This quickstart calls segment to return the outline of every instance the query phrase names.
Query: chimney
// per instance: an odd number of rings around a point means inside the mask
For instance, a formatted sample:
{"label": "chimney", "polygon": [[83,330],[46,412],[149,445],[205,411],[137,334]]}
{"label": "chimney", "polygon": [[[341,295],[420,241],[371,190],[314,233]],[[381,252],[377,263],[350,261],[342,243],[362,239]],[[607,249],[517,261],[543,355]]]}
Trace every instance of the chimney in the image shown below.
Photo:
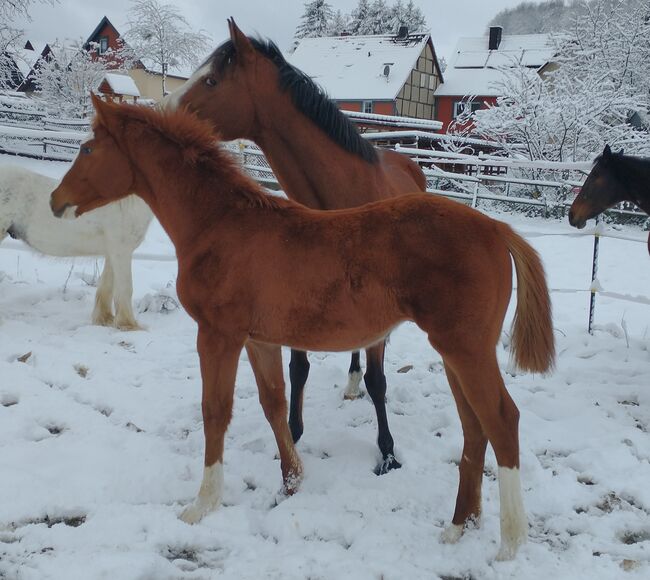
{"label": "chimney", "polygon": [[409,32],[408,30],[408,26],[402,25],[398,28],[397,39],[401,40],[405,40],[408,36]]}
{"label": "chimney", "polygon": [[489,50],[498,50],[500,44],[502,39],[502,27],[498,26],[494,26],[489,28]]}

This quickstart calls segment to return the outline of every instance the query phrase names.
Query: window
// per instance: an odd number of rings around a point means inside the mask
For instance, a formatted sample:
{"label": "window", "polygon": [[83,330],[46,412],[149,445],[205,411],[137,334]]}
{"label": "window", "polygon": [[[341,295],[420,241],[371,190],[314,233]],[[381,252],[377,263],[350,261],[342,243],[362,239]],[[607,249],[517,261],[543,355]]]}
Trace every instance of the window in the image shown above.
{"label": "window", "polygon": [[473,113],[478,110],[482,108],[483,103],[479,101],[454,101],[453,117],[455,118],[465,113]]}
{"label": "window", "polygon": [[362,111],[365,113],[373,113],[373,102],[371,101],[363,101],[362,104]]}
{"label": "window", "polygon": [[106,53],[108,49],[108,37],[103,35],[100,39],[99,43],[98,52],[100,55]]}

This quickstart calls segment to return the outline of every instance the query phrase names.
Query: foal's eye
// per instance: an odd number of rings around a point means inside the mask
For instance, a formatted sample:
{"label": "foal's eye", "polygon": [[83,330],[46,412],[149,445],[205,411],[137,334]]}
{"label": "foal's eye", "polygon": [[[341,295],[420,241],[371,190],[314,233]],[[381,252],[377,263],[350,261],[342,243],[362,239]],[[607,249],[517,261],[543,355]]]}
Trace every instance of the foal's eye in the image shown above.
{"label": "foal's eye", "polygon": [[208,87],[212,87],[216,86],[217,82],[213,77],[206,77],[204,81],[204,82]]}
{"label": "foal's eye", "polygon": [[92,152],[92,148],[88,146],[83,146],[81,149],[81,153],[85,154],[89,154]]}

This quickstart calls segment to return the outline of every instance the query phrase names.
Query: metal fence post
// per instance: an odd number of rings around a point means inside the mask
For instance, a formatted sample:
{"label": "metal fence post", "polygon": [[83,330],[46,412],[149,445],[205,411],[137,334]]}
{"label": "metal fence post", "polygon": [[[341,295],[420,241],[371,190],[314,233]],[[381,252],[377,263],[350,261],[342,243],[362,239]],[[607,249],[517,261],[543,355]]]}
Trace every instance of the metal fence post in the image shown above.
{"label": "metal fence post", "polygon": [[472,201],[471,207],[476,209],[477,204],[480,181],[479,179],[475,184]]}
{"label": "metal fence post", "polygon": [[597,279],[598,269],[599,242],[600,238],[599,225],[600,221],[598,218],[596,221],[596,228],[594,234],[594,243],[592,263],[592,274],[590,290],[590,300],[589,313],[588,330],[589,334],[593,334],[593,325],[595,309],[596,295],[599,284]]}

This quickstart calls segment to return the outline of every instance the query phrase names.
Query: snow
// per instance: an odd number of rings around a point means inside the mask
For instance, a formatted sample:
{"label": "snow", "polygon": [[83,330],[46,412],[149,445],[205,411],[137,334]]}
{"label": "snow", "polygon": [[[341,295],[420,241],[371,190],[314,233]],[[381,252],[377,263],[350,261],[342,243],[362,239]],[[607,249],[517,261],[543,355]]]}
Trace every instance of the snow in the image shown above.
{"label": "snow", "polygon": [[106,73],[104,78],[114,93],[119,95],[139,97],[140,93],[133,79],[127,75],[112,73]]}
{"label": "snow", "polygon": [[460,38],[450,62],[444,74],[444,83],[437,88],[434,96],[501,96],[503,88],[498,86],[503,79],[502,68],[521,64],[531,68],[531,74],[535,74],[535,70],[547,63],[553,57],[554,51],[549,34],[529,34],[527,35],[504,35],[497,50],[488,50],[488,37],[470,37]]}
{"label": "snow", "polygon": [[[19,580],[172,579],[437,578],[516,579],[575,578],[648,578],[650,571],[650,390],[650,311],[648,305],[598,296],[595,335],[586,332],[593,237],[579,235],[565,222],[504,215],[494,216],[511,223],[543,254],[552,291],[559,358],[556,372],[548,377],[508,373],[507,332],[498,353],[507,386],[521,412],[521,477],[530,537],[513,562],[495,562],[499,538],[499,494],[496,462],[490,449],[486,462],[481,528],[469,530],[455,545],[438,541],[453,512],[462,442],[460,423],[439,358],[416,327],[405,323],[392,334],[386,357],[388,414],[402,469],[377,478],[371,471],[379,459],[374,411],[367,396],[357,401],[343,401],[349,358],[346,354],[313,353],[304,406],[305,433],[298,447],[306,467],[302,489],[289,499],[280,495],[281,477],[275,442],[260,406],[251,369],[243,353],[238,375],[234,414],[225,443],[223,506],[196,526],[185,525],[177,516],[196,496],[203,474],[200,372],[195,348],[196,326],[176,303],[174,250],[158,224],[153,224],[134,264],[134,296],[146,331],[129,333],[90,325],[96,267],[94,259],[57,260],[36,255],[13,241],[0,245],[0,545],[0,577]],[[650,263],[645,244],[603,237],[600,247],[599,283],[607,291],[649,297]],[[0,156],[0,163],[21,163],[52,176],[61,176],[68,165]],[[638,229],[622,228],[621,236],[639,237]]]}
{"label": "snow", "polygon": [[[293,54],[287,56],[287,60],[294,66],[303,71],[324,88],[333,100],[394,100],[410,74],[429,39],[429,35],[414,35],[408,43],[396,41],[394,35],[372,35],[370,36],[350,36],[301,39]],[[388,77],[384,76],[384,70],[387,65],[390,71]]]}

